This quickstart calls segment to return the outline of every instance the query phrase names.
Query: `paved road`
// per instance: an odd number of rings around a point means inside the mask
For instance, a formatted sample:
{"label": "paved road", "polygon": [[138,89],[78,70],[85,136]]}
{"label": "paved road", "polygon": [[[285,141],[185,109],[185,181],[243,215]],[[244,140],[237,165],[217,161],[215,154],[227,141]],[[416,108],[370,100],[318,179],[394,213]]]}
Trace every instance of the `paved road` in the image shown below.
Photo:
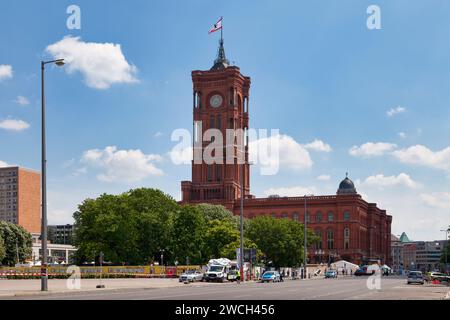
{"label": "paved road", "polygon": [[201,283],[189,284],[179,287],[155,288],[144,288],[109,290],[67,293],[61,294],[52,294],[17,297],[12,299],[33,299],[94,300],[117,299],[146,300],[257,300],[341,300],[408,299],[443,299],[450,290],[450,287],[440,287],[429,285],[406,285],[405,279],[393,278],[382,278],[379,290],[375,289],[371,290],[367,288],[367,278],[339,278],[337,279],[327,279],[286,281],[282,283],[248,283],[239,285],[235,283]]}

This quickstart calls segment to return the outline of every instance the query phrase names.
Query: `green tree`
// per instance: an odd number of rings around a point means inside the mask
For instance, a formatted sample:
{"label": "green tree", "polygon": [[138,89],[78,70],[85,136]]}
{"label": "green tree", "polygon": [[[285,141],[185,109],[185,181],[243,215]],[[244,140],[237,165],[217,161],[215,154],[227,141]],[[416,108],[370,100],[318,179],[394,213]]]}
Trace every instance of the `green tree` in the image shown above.
{"label": "green tree", "polygon": [[206,229],[206,222],[203,214],[198,207],[186,205],[181,207],[174,215],[173,220],[173,227],[171,231],[170,253],[172,253],[172,260],[176,260],[183,264],[187,263],[187,257],[189,260],[190,264],[200,264],[204,262],[206,257],[203,256],[205,242],[204,241],[204,236]]}
{"label": "green tree", "polygon": [[8,222],[0,221],[0,236],[3,240],[4,246],[4,253],[3,258],[0,262],[3,265],[14,266],[17,262],[22,263],[31,257],[32,249],[32,239],[31,234],[22,227]]}
{"label": "green tree", "polygon": [[207,226],[204,238],[205,245],[204,256],[208,259],[224,257],[222,251],[224,247],[234,242],[238,239],[240,234],[234,222],[229,220],[211,220],[207,222]]}
{"label": "green tree", "polygon": [[233,213],[225,208],[224,206],[220,205],[202,204],[200,204],[196,206],[203,214],[206,221],[218,220],[221,221],[228,221],[238,225],[239,221],[239,217],[233,215]]}
{"label": "green tree", "polygon": [[[277,267],[294,266],[298,266],[303,262],[304,250],[304,226],[295,221],[288,219],[276,219],[271,217],[263,216],[249,221],[246,233],[246,237],[253,241],[266,257],[267,261],[272,261],[273,266]],[[308,230],[308,247],[319,239],[312,231]]]}
{"label": "green tree", "polygon": [[[223,257],[227,258],[231,260],[235,260],[237,257],[236,250],[241,247],[240,246],[240,235],[239,233],[234,241],[229,243],[223,247],[222,248],[220,252],[220,256]],[[256,255],[256,260],[259,261],[262,259],[263,255],[262,251],[261,251],[255,243],[249,239],[245,237],[244,238],[244,249],[256,249],[257,254]]]}
{"label": "green tree", "polygon": [[5,259],[6,251],[4,241],[1,235],[0,236],[0,265],[2,260],[3,261],[4,257]]}
{"label": "green tree", "polygon": [[115,264],[142,264],[147,263],[158,255],[159,249],[169,241],[171,213],[179,207],[174,199],[159,190],[142,188],[133,190],[119,195],[112,195],[104,194],[96,199],[86,199],[74,214],[76,234],[73,241],[78,248],[77,259],[79,263],[87,260],[91,260],[98,256],[101,250],[104,254],[104,260],[113,262]]}

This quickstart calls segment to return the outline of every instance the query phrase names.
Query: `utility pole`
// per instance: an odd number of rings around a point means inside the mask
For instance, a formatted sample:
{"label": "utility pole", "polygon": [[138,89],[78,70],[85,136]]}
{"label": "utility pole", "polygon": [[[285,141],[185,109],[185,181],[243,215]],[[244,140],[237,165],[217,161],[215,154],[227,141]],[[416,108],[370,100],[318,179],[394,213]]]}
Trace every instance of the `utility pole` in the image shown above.
{"label": "utility pole", "polygon": [[304,200],[304,276],[305,280],[307,278],[306,274],[307,270],[307,206],[306,202],[307,196],[305,193]]}
{"label": "utility pole", "polygon": [[17,238],[16,240],[16,264],[19,264],[19,251]]}
{"label": "utility pole", "polygon": [[444,251],[445,259],[445,271],[447,274],[448,270],[448,255],[449,239],[448,234],[450,231],[450,225],[448,228],[444,230],[439,230],[446,233],[446,238],[445,236],[446,244]]}
{"label": "utility pole", "polygon": [[46,121],[45,112],[45,64],[54,64],[58,66],[64,66],[64,59],[56,59],[58,60],[46,61],[41,61],[41,116],[42,120],[41,129],[41,167],[41,180],[42,178],[41,186],[42,190],[41,195],[42,196],[41,203],[41,248],[42,252],[41,271],[41,291],[48,291],[47,256],[47,199],[46,176],[46,140],[45,119]]}

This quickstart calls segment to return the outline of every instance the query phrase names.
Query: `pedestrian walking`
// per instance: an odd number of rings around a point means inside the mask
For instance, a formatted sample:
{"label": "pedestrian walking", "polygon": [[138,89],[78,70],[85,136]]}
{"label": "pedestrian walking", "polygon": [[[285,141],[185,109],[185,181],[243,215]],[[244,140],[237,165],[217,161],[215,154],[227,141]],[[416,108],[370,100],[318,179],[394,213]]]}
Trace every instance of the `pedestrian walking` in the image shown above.
{"label": "pedestrian walking", "polygon": [[283,275],[284,277],[284,271],[280,273],[280,282],[284,282]]}

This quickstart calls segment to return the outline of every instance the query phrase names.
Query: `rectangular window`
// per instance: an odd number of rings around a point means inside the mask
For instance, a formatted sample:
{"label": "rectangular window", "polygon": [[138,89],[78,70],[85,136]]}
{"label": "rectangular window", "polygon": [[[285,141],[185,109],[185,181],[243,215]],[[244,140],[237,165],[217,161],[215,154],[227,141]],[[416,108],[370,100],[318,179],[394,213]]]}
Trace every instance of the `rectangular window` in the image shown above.
{"label": "rectangular window", "polygon": [[222,120],[221,115],[218,115],[217,120],[217,129],[221,130],[222,129],[221,124]]}
{"label": "rectangular window", "polygon": [[228,127],[230,129],[234,129],[234,120],[233,118],[229,118]]}
{"label": "rectangular window", "polygon": [[212,181],[212,167],[213,166],[209,165],[207,167],[207,179],[208,181]]}
{"label": "rectangular window", "polygon": [[216,165],[216,179],[217,181],[221,181],[222,179],[222,166],[217,164]]}

